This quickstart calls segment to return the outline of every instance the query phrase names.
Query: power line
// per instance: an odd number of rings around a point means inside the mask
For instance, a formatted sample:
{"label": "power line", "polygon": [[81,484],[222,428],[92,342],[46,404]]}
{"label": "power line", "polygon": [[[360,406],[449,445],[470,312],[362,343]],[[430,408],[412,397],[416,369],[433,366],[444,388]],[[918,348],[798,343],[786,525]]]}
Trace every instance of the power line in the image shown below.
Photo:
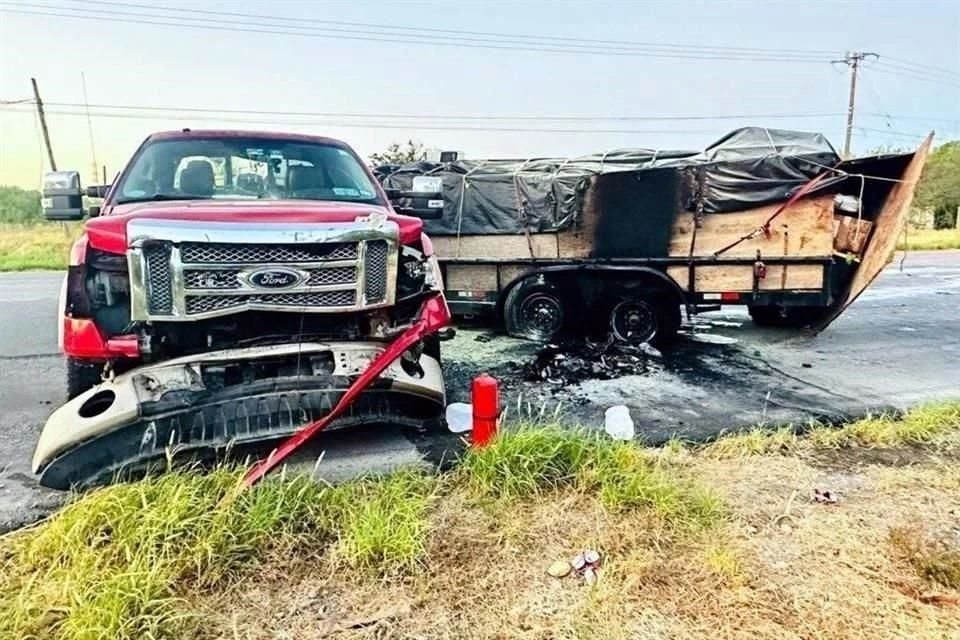
{"label": "power line", "polygon": [[[132,113],[116,113],[90,112],[94,117],[130,119],[180,121],[191,122],[213,122],[291,126],[324,126],[331,127],[418,130],[506,132],[569,133],[636,134],[708,134],[716,132],[710,129],[694,130],[616,129],[548,128],[514,127],[487,127],[430,125],[405,123],[330,121],[314,120],[310,121],[270,120],[251,118],[228,118],[209,116],[188,116],[175,114],[151,115]],[[48,109],[47,114],[85,117],[85,111],[52,110]],[[24,109],[5,107],[1,109],[10,112],[27,112]]]}
{"label": "power line", "polygon": [[[200,14],[285,22],[337,25],[413,32],[419,36],[427,32],[434,33],[484,36],[496,38],[521,39],[534,41],[541,40],[564,40],[570,38],[562,36],[546,36],[439,28],[330,20],[303,17],[291,18],[261,14],[250,14],[220,11],[205,10],[190,8],[190,14]],[[757,53],[787,53],[831,55],[834,50],[770,49],[754,47],[710,46],[686,44],[643,42],[619,40],[607,40],[584,38],[577,36],[577,42],[605,45],[624,45],[632,47],[720,51],[733,51]],[[174,7],[121,2],[105,2],[101,0],[67,0],[74,3],[133,8],[180,13],[181,9]]]}
{"label": "power line", "polygon": [[[620,116],[551,116],[529,115],[484,115],[470,114],[466,115],[432,114],[364,113],[287,111],[222,108],[172,107],[145,105],[89,104],[93,108],[104,109],[154,111],[244,114],[282,116],[344,117],[355,118],[368,118],[445,120],[560,121],[700,121],[749,119],[820,118],[841,116],[843,113],[803,113],[692,115],[670,116],[663,115],[643,116],[624,115]],[[70,107],[84,107],[84,103],[52,102],[47,101],[47,106]]]}
{"label": "power line", "polygon": [[[400,33],[378,34],[406,36],[405,32],[412,32],[419,38],[436,36],[425,35],[431,33],[482,36],[489,38],[523,40],[529,41],[523,44],[550,44],[557,40],[570,40],[561,36],[547,36],[454,29],[446,29],[416,26],[331,20],[301,17],[291,18],[261,14],[251,14],[190,8],[190,16],[197,14],[253,19],[261,22],[265,20],[276,23],[282,28],[310,29],[301,23],[349,26],[387,30]],[[568,44],[563,46],[583,48],[592,45],[614,45],[619,50],[625,47],[672,53],[680,52],[708,54],[730,53],[738,56],[764,54],[780,56],[814,56],[809,61],[820,61],[816,56],[831,54],[832,50],[777,48],[739,47],[720,45],[701,45],[578,38],[576,44]],[[894,69],[933,79],[960,80],[960,72],[888,56],[884,56],[885,63]],[[176,15],[157,16],[138,13],[120,12],[115,9],[95,10],[102,13],[181,20],[176,14],[184,12],[179,8],[127,2],[106,2],[102,0],[65,0],[74,4],[143,9],[172,13]],[[33,5],[43,8],[61,8],[71,11],[78,11],[82,9],[50,5]],[[227,21],[236,24],[250,25],[233,21]]]}
{"label": "power line", "polygon": [[[828,61],[827,57],[767,54],[752,54],[731,52],[712,54],[707,51],[679,52],[668,52],[627,48],[586,48],[579,44],[561,44],[549,46],[534,46],[541,44],[503,40],[473,42],[467,43],[462,40],[425,40],[423,35],[415,38],[412,34],[388,34],[366,31],[349,31],[350,36],[339,30],[335,33],[316,33],[331,30],[325,29],[285,25],[280,29],[250,28],[250,23],[231,21],[244,26],[224,26],[224,21],[206,21],[201,19],[122,12],[100,12],[108,15],[89,15],[18,9],[5,10],[10,13],[92,21],[97,22],[136,24],[176,27],[214,31],[284,35],[326,39],[383,42],[411,45],[426,45],[475,49],[597,55],[624,57],[645,57],[684,60],[705,60],[806,63],[819,63]],[[46,5],[33,5],[1,1],[2,5],[43,9],[78,10],[65,7]],[[145,20],[139,17],[161,17],[161,20]],[[307,31],[290,31],[289,28],[312,29]],[[119,16],[132,15],[137,17],[115,17]],[[174,22],[180,20],[190,20],[190,22]]]}
{"label": "power line", "polygon": [[[221,118],[210,116],[191,116],[179,114],[161,115],[130,113],[114,113],[90,112],[95,117],[125,119],[181,121],[188,122],[212,122],[298,126],[416,130],[505,132],[522,133],[567,133],[586,134],[705,135],[716,134],[716,129],[604,129],[558,128],[504,127],[490,127],[427,125],[415,123],[313,121],[268,120],[253,118]],[[904,132],[856,126],[855,129],[865,132],[872,131],[897,136],[921,138],[927,134]],[[85,111],[79,110],[46,109],[46,113],[65,116],[86,117]],[[0,111],[26,113],[29,111],[19,106],[0,107]]]}
{"label": "power line", "polygon": [[887,129],[872,128],[856,126],[855,128],[865,132],[873,132],[902,137],[919,138],[926,138],[929,133],[917,133],[894,131]]}
{"label": "power line", "polygon": [[[841,117],[845,113],[763,113],[741,114],[671,115],[532,115],[528,114],[506,115],[395,113],[367,113],[269,110],[204,107],[168,106],[92,103],[89,107],[102,110],[98,115],[108,115],[105,110],[153,112],[228,114],[239,115],[274,116],[403,120],[526,121],[561,122],[647,121],[688,121],[796,119],[812,119]],[[955,124],[959,119],[930,116],[911,116],[882,112],[858,112],[858,117],[941,122]],[[56,107],[86,108],[87,104],[76,102],[48,102],[44,105]],[[17,100],[0,100],[0,105],[33,104],[33,99]],[[869,87],[879,102],[879,96]]]}
{"label": "power line", "polygon": [[913,67],[922,70],[933,72],[935,72],[960,78],[960,71],[947,69],[942,67],[908,61],[900,58],[888,56],[884,56],[884,60],[899,63],[900,66]]}
{"label": "power line", "polygon": [[955,81],[940,77],[935,77],[914,73],[886,65],[881,62],[867,66],[873,72],[924,81],[945,86],[960,87],[960,81]]}

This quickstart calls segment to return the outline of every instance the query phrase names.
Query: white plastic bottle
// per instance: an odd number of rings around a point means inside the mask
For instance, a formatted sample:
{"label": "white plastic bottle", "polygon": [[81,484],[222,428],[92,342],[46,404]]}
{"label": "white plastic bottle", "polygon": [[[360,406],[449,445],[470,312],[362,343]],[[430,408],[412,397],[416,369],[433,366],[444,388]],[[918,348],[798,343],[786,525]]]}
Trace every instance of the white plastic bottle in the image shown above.
{"label": "white plastic bottle", "polygon": [[627,441],[633,440],[635,433],[634,423],[630,415],[628,407],[622,405],[618,405],[608,408],[605,412],[605,431],[612,439]]}
{"label": "white plastic bottle", "polygon": [[449,430],[454,433],[464,433],[472,430],[472,404],[462,403],[451,403],[446,408],[446,421]]}

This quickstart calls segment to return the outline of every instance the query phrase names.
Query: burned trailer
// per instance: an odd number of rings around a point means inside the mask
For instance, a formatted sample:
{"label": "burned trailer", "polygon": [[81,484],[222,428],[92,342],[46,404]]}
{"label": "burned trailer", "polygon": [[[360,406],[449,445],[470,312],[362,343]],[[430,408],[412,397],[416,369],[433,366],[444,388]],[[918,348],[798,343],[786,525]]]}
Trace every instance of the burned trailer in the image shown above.
{"label": "burned trailer", "polygon": [[514,336],[550,342],[562,334],[612,333],[618,340],[669,344],[681,322],[681,308],[691,314],[723,304],[747,305],[757,325],[824,328],[874,279],[891,255],[932,140],[928,138],[915,152],[842,161],[824,136],[817,134],[752,127],[736,130],[701,152],[630,149],[571,159],[479,160],[437,164],[423,162],[380,172],[386,188],[415,189],[427,179],[442,185],[443,215],[424,222],[442,266],[447,297],[454,315],[490,317]]}

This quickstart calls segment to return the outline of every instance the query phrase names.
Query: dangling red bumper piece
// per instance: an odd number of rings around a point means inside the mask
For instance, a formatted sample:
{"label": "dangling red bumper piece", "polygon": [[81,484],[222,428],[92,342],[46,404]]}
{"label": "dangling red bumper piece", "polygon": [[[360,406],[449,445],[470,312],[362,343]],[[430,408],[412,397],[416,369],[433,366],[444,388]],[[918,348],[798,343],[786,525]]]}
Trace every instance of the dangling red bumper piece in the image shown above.
{"label": "dangling red bumper piece", "polygon": [[368,366],[349,387],[330,412],[319,419],[307,424],[286,440],[265,459],[253,465],[248,471],[243,480],[243,487],[252,486],[325,428],[336,418],[346,410],[348,406],[398,358],[406,351],[424,338],[449,324],[451,316],[442,294],[437,294],[424,302],[416,322],[405,331],[376,358]]}

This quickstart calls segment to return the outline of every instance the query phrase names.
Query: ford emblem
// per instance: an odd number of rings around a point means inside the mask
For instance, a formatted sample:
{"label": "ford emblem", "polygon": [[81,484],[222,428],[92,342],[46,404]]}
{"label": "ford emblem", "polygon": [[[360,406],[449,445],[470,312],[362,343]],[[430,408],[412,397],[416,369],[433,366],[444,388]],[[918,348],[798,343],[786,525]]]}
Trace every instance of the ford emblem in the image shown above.
{"label": "ford emblem", "polygon": [[266,289],[274,289],[289,288],[297,285],[303,280],[303,276],[298,272],[290,269],[280,268],[270,268],[268,269],[261,269],[253,271],[248,274],[248,280],[254,287]]}

